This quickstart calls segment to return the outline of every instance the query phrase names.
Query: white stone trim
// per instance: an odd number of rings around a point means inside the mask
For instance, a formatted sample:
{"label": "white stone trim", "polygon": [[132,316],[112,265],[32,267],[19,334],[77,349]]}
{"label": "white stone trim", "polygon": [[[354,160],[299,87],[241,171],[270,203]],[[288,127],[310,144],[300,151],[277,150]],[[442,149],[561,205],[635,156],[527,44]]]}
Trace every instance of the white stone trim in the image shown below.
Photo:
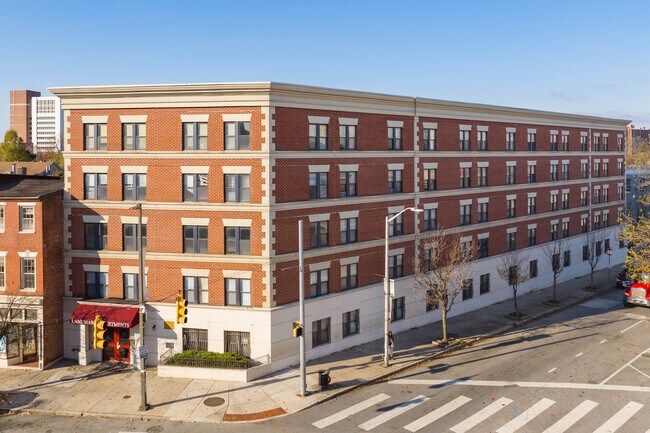
{"label": "white stone trim", "polygon": [[96,123],[100,124],[107,123],[108,117],[108,115],[105,115],[101,116],[82,116],[82,123],[85,124],[92,124]]}
{"label": "white stone trim", "polygon": [[588,191],[588,187],[586,186],[582,187],[581,188],[581,192],[583,192]]}
{"label": "white stone trim", "polygon": [[561,133],[561,135],[566,136],[570,135],[570,131],[566,130],[562,130]]}
{"label": "white stone trim", "polygon": [[598,132],[594,132],[593,135],[595,137],[600,137],[601,135],[602,134]]}
{"label": "white stone trim", "polygon": [[423,129],[437,129],[438,125],[438,123],[432,122],[423,122],[422,125],[423,125]]}
{"label": "white stone trim", "polygon": [[601,185],[595,185],[594,188],[594,190],[599,190],[601,189]]}
{"label": "white stone trim", "polygon": [[[6,251],[0,251],[0,257],[4,257],[2,258],[6,257],[6,256],[8,252]],[[6,267],[4,268],[6,269]],[[4,271],[6,272],[6,270]]]}
{"label": "white stone trim", "polygon": [[148,166],[120,166],[120,169],[122,173],[129,174],[146,174],[148,170]]}
{"label": "white stone trim", "polygon": [[489,162],[477,162],[477,167],[481,168],[482,167],[489,167]]}
{"label": "white stone trim", "polygon": [[559,190],[551,190],[550,193],[552,195],[557,195],[559,192]]}
{"label": "white stone trim", "polygon": [[208,226],[210,222],[210,218],[181,218],[181,224],[184,226]]}
{"label": "white stone trim", "polygon": [[558,165],[559,161],[557,160],[550,160],[550,164],[553,165]]}
{"label": "white stone trim", "polygon": [[517,165],[517,161],[506,161],[506,166],[515,166]]}
{"label": "white stone trim", "polygon": [[[38,254],[38,252],[34,252],[27,250],[23,252],[17,252],[18,256],[22,258],[36,258]],[[5,274],[7,271],[6,265],[5,264]]]}
{"label": "white stone trim", "polygon": [[505,130],[506,128],[506,133],[516,133],[516,127],[506,127]]}
{"label": "white stone trim", "polygon": [[603,215],[608,215],[610,211],[611,210],[607,209],[602,211]]}
{"label": "white stone trim", "polygon": [[358,218],[359,214],[359,211],[357,210],[353,211],[339,212],[339,218],[341,219]]}
{"label": "white stone trim", "polygon": [[559,223],[559,220],[557,219],[553,220],[551,220],[550,223],[551,225],[555,225]]}
{"label": "white stone trim", "polygon": [[120,119],[121,123],[146,123],[147,121],[147,115],[120,115]]}
{"label": "white stone trim", "polygon": [[252,166],[223,166],[222,169],[224,174],[250,174],[252,170]]}
{"label": "white stone trim", "polygon": [[530,198],[536,198],[537,196],[537,192],[528,192],[527,195]]}
{"label": "white stone trim", "polygon": [[570,162],[570,160],[561,160],[561,161],[563,165],[571,163]]}
{"label": "white stone trim", "polygon": [[232,113],[230,114],[222,114],[222,121],[225,122],[238,122],[236,121],[246,122],[246,121],[250,122],[252,115],[251,113]]}
{"label": "white stone trim", "polygon": [[195,277],[209,277],[211,269],[199,269],[185,268],[181,268],[181,272],[182,276]]}
{"label": "white stone trim", "polygon": [[[138,224],[138,217],[136,216],[120,216],[120,220],[122,224]],[[142,223],[147,225],[148,217],[143,216],[142,219]]]}
{"label": "white stone trim", "polygon": [[84,174],[87,173],[99,173],[104,174],[108,173],[108,166],[92,166],[82,165],[82,171]]}
{"label": "white stone trim", "polygon": [[389,256],[402,255],[404,254],[405,250],[404,246],[400,248],[390,249],[389,252]]}
{"label": "white stone trim", "polygon": [[388,213],[391,214],[395,214],[400,212],[404,210],[405,208],[404,204],[399,206],[394,206],[388,207]]}
{"label": "white stone trim", "polygon": [[184,174],[208,174],[210,167],[208,166],[181,166],[181,173]]}
{"label": "white stone trim", "polygon": [[84,223],[107,223],[109,217],[104,215],[84,215],[83,214],[82,219]]}
{"label": "white stone trim", "polygon": [[531,133],[535,134],[537,133],[537,129],[533,128],[528,128],[527,131],[527,133]]}
{"label": "white stone trim", "polygon": [[585,136],[588,136],[588,132],[586,131],[581,131],[580,134],[581,138],[583,136],[587,137]]}
{"label": "white stone trim", "polygon": [[331,267],[331,261],[327,261],[325,262],[316,263],[310,264],[308,265],[309,269],[310,272],[319,271],[323,270],[328,269]]}
{"label": "white stone trim", "polygon": [[536,229],[537,227],[537,223],[531,223],[533,224],[528,224],[527,227],[529,229]]}
{"label": "white stone trim", "polygon": [[424,163],[423,164],[423,169],[437,169],[438,167],[438,163],[436,162],[426,162]]}
{"label": "white stone trim", "polygon": [[617,162],[623,162],[623,158],[617,158]]}
{"label": "white stone trim", "polygon": [[338,119],[339,125],[343,126],[347,125],[352,126],[357,126],[358,124],[358,119],[356,118],[347,118],[339,117]]}
{"label": "white stone trim", "polygon": [[351,264],[355,264],[359,262],[359,256],[356,256],[352,257],[347,257],[339,259],[339,263],[342,267],[343,266]]}
{"label": "white stone trim", "polygon": [[602,162],[605,163],[609,163],[609,159],[602,159]]}
{"label": "white stone trim", "polygon": [[595,163],[599,163],[602,161],[599,159],[594,159],[593,162]]}
{"label": "white stone trim", "polygon": [[564,217],[563,219],[562,217],[562,221],[563,223],[566,222],[570,222],[570,217]]}
{"label": "white stone trim", "polygon": [[183,123],[196,122],[208,122],[209,120],[209,114],[184,114],[180,116]]}
{"label": "white stone trim", "polygon": [[461,206],[471,205],[474,199],[462,199],[464,200],[459,200],[460,207]]}
{"label": "white stone trim", "polygon": [[83,264],[84,273],[85,272],[105,272],[105,273],[109,272],[109,265],[86,264]]}
{"label": "white stone trim", "polygon": [[330,166],[331,165],[310,165],[308,166],[310,174],[311,173],[318,173],[329,172]]}
{"label": "white stone trim", "polygon": [[507,234],[514,233],[518,232],[517,231],[517,227],[510,227],[512,228],[507,228],[506,231]]}
{"label": "white stone trim", "polygon": [[459,125],[459,130],[462,131],[471,131],[472,127],[472,125]]}
{"label": "white stone trim", "polygon": [[223,277],[224,279],[228,278],[239,279],[252,279],[252,274],[253,272],[249,270],[222,270]]}
{"label": "white stone trim", "polygon": [[624,135],[622,134],[617,134],[617,138],[623,138]]}
{"label": "white stone trim", "polygon": [[437,209],[438,207],[438,202],[433,202],[431,203],[424,203],[423,205],[423,209],[426,210],[433,209]]}
{"label": "white stone trim", "polygon": [[550,130],[550,134],[553,135],[558,135],[558,130]]}
{"label": "white stone trim", "polygon": [[227,218],[223,218],[222,221],[224,227],[251,227],[252,225],[252,219],[243,219]]}
{"label": "white stone trim", "polygon": [[404,122],[402,121],[388,120],[387,122],[387,126],[390,127],[403,127]]}
{"label": "white stone trim", "polygon": [[357,172],[359,167],[359,164],[339,164],[339,171],[342,172]]}
{"label": "white stone trim", "polygon": [[580,162],[581,160],[581,164],[585,164],[588,163],[588,159],[581,159]]}
{"label": "white stone trim", "polygon": [[516,200],[517,196],[517,194],[512,194],[510,195],[506,195],[506,200]]}
{"label": "white stone trim", "polygon": [[587,213],[583,214],[581,214],[581,219],[588,218],[589,214]]}
{"label": "white stone trim", "polygon": [[472,166],[472,162],[459,162],[459,167],[462,168],[471,168]]}
{"label": "white stone trim", "polygon": [[537,161],[527,161],[527,165],[530,166],[535,166],[537,165]]}
{"label": "white stone trim", "polygon": [[570,189],[562,189],[562,193],[570,193]]}
{"label": "white stone trim", "polygon": [[625,184],[623,182],[619,182],[618,184],[617,182],[617,186],[621,187]]}
{"label": "white stone trim", "polygon": [[595,211],[594,214],[594,216],[601,216],[601,211]]}
{"label": "white stone trim", "polygon": [[477,126],[477,131],[480,132],[488,132],[489,128],[489,126]]}
{"label": "white stone trim", "polygon": [[485,239],[489,238],[489,232],[485,233],[483,233],[477,234],[477,238],[478,240]]}
{"label": "white stone trim", "polygon": [[477,199],[477,203],[481,204],[482,203],[489,203],[489,197],[482,197]]}
{"label": "white stone trim", "polygon": [[602,133],[602,137],[604,138],[608,138],[609,136],[609,134],[607,133]]}
{"label": "white stone trim", "polygon": [[314,222],[329,221],[330,219],[330,213],[325,213],[321,214],[315,214],[309,215],[309,223]]}
{"label": "white stone trim", "polygon": [[460,243],[462,244],[467,242],[471,242],[473,238],[473,236],[471,235],[467,236],[462,236],[460,239]]}
{"label": "white stone trim", "polygon": [[393,164],[388,164],[388,170],[403,170],[404,168],[404,163],[391,163]]}
{"label": "white stone trim", "polygon": [[[121,272],[124,274],[135,274],[139,273],[139,267],[137,266],[121,266]],[[145,267],[145,276],[148,272],[148,267]]]}

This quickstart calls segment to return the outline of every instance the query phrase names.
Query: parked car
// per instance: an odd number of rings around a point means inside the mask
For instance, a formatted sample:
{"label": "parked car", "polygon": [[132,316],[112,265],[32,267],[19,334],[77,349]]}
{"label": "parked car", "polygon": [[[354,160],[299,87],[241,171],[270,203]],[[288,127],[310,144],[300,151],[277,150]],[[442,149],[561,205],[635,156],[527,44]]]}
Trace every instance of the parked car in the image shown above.
{"label": "parked car", "polygon": [[625,307],[631,307],[637,305],[648,307],[650,307],[650,275],[642,275],[639,280],[632,283],[625,291],[623,303]]}
{"label": "parked car", "polygon": [[618,274],[616,283],[616,287],[622,289],[628,289],[634,281],[626,274],[628,273],[624,270]]}

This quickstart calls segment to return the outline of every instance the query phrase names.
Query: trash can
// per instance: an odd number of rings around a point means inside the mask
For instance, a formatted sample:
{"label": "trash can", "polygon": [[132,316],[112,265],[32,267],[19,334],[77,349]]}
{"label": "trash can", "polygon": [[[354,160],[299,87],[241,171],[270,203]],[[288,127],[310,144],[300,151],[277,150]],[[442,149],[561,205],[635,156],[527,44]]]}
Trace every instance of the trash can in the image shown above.
{"label": "trash can", "polygon": [[329,370],[320,370],[318,371],[319,377],[319,385],[321,390],[326,390],[328,387],[331,381],[330,372]]}

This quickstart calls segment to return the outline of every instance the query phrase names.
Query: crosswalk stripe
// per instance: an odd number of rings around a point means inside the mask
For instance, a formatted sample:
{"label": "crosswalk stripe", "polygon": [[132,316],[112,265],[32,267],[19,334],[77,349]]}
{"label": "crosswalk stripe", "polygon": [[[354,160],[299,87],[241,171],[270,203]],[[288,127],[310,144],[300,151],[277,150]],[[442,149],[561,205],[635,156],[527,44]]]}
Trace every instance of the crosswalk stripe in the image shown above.
{"label": "crosswalk stripe", "polygon": [[424,416],[412,422],[404,427],[407,430],[411,432],[416,432],[421,429],[458,408],[471,400],[471,398],[461,396],[436,409]]}
{"label": "crosswalk stripe", "polygon": [[626,422],[645,405],[635,402],[631,401],[607,421],[597,429],[594,433],[613,433],[619,429]]}
{"label": "crosswalk stripe", "polygon": [[456,433],[463,433],[474,427],[512,402],[509,398],[502,397],[470,417],[451,428],[450,430]]}
{"label": "crosswalk stripe", "polygon": [[364,410],[389,398],[391,396],[381,393],[345,409],[330,416],[315,422],[311,424],[320,429],[327,427],[348,417]]}
{"label": "crosswalk stripe", "polygon": [[550,399],[544,398],[516,417],[502,427],[496,430],[496,433],[513,433],[515,432],[555,403],[555,401]]}
{"label": "crosswalk stripe", "polygon": [[598,403],[588,400],[586,400],[579,405],[558,421],[542,433],[563,433],[598,405]]}
{"label": "crosswalk stripe", "polygon": [[385,412],[360,425],[359,428],[368,431],[402,414],[428,400],[430,398],[420,395],[406,402],[404,402]]}

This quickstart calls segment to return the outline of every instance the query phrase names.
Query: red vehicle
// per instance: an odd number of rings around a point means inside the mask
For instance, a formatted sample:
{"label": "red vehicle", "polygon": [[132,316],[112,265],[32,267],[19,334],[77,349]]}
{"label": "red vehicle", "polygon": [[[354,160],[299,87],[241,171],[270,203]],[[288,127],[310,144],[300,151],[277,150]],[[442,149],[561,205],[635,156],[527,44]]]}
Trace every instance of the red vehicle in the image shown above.
{"label": "red vehicle", "polygon": [[642,305],[640,306],[650,307],[650,275],[643,275],[640,280],[633,282],[630,287],[625,290],[624,299],[624,307],[631,307],[635,305]]}

